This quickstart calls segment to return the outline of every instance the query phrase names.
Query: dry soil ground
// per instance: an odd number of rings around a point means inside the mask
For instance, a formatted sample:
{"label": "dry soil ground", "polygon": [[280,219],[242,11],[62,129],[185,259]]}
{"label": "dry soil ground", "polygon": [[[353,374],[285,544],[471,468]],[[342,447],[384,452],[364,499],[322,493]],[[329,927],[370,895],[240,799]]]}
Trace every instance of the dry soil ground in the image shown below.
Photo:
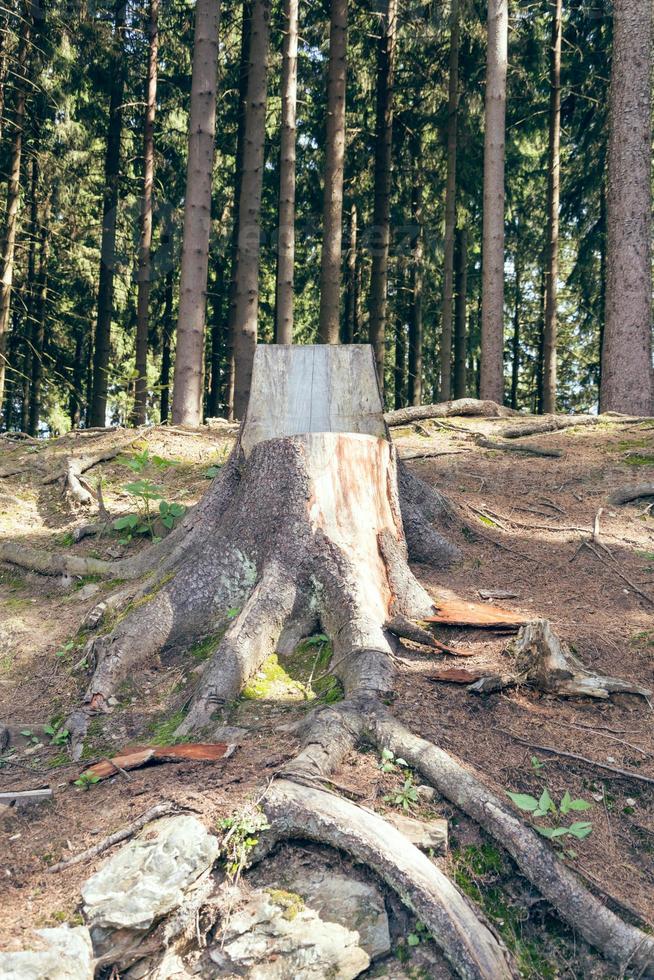
{"label": "dry soil ground", "polygon": [[[440,450],[444,455],[408,463],[420,477],[445,492],[468,524],[450,531],[463,553],[463,562],[444,573],[420,566],[418,576],[436,594],[443,588],[477,601],[480,589],[515,593],[504,605],[548,620],[588,666],[651,687],[654,654],[654,515],[643,500],[619,508],[606,503],[615,487],[654,479],[654,424],[594,425],[531,438],[563,452],[560,458],[541,458],[478,448],[469,433],[497,434],[504,422],[465,418],[394,431],[399,451]],[[269,667],[231,710],[226,722],[241,729],[237,751],[224,763],[168,763],[118,776],[85,790],[73,783],[87,763],[71,763],[64,744],[54,744],[43,726],[56,726],[81,695],[86,677],[78,632],[86,612],[114,586],[100,581],[56,580],[6,567],[0,573],[0,722],[11,730],[11,745],[0,759],[0,791],[51,786],[52,802],[5,811],[0,828],[1,948],[15,947],[33,926],[78,921],[79,886],[101,859],[52,876],[48,866],[103,839],[160,800],[173,800],[197,811],[208,825],[235,810],[297,747],[291,724],[311,707],[308,679],[315,660],[312,647],[290,664]],[[404,723],[476,767],[496,789],[540,794],[546,786],[556,801],[567,791],[593,804],[581,817],[592,821],[593,832],[564,856],[615,911],[640,924],[654,925],[654,785],[597,768],[597,762],[654,779],[654,713],[645,698],[621,695],[604,702],[552,698],[521,689],[479,698],[462,687],[429,680],[436,664],[501,665],[506,640],[463,629],[450,631],[448,639],[475,655],[464,662],[403,650],[394,710]],[[451,818],[450,872],[484,910],[515,950],[524,976],[616,976],[565,928],[512,868],[505,856],[450,807],[438,802],[430,807]],[[21,461],[24,471],[0,481],[0,535],[49,549],[111,558],[132,553],[143,541],[121,544],[116,531],[73,544],[71,532],[90,518],[65,502],[60,486],[41,483],[60,455],[112,445],[117,435],[67,436],[49,445],[0,441],[0,468]],[[168,742],[203,657],[202,646],[166,655],[123,684],[112,714],[93,724],[85,759],[100,759],[131,743]],[[233,438],[211,429],[185,434],[159,428],[142,437],[130,451],[88,473],[93,482],[102,472],[105,502],[113,518],[134,509],[134,500],[121,488],[134,477],[123,460],[147,444],[149,452],[176,465],[144,471],[163,487],[166,500],[192,505],[208,487],[207,468],[224,460]],[[339,785],[352,787],[357,800],[382,812],[394,806],[386,797],[403,783],[402,774],[381,772],[377,756],[364,752],[350,758],[334,776]],[[599,557],[584,546],[601,506]],[[579,762],[535,748],[543,745],[587,757]],[[409,951],[399,942],[401,959]]]}

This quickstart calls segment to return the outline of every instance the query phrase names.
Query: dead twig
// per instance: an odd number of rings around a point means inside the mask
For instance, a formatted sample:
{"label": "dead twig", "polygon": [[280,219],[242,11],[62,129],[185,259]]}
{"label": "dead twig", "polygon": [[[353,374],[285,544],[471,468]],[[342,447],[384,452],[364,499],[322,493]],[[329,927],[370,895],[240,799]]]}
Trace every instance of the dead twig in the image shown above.
{"label": "dead twig", "polygon": [[654,605],[654,599],[649,594],[645,592],[638,586],[627,576],[622,572],[618,565],[617,561],[609,551],[605,548],[613,560],[613,564],[606,561],[597,549],[593,545],[593,541],[584,541],[581,546],[589,549],[598,559],[603,564],[608,568],[613,570],[631,589],[652,605]]}
{"label": "dead twig", "polygon": [[564,758],[568,758],[611,773],[618,777],[631,779],[651,785],[654,785],[654,778],[630,771],[602,763],[596,761],[584,756],[557,749],[555,747],[538,744],[517,735],[510,730],[502,729],[497,729],[521,744],[538,751],[559,756]]}
{"label": "dead twig", "polygon": [[174,812],[179,809],[178,805],[170,800],[153,806],[134,821],[122,829],[110,835],[90,848],[56,864],[49,868],[49,873],[56,873],[76,864],[90,860],[107,850],[114,845],[123,841],[130,837],[148,823],[156,819]]}

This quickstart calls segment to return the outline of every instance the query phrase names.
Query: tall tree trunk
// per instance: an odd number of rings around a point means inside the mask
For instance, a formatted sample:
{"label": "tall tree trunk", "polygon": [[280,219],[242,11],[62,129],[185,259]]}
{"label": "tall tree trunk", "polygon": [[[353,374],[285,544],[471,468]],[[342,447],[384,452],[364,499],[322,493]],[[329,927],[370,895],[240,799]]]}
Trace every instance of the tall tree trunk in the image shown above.
{"label": "tall tree trunk", "polygon": [[653,11],[650,0],[615,0],[610,102],[607,215],[607,262],[606,319],[602,357],[601,410],[647,415],[654,413],[654,383],[652,373],[652,357],[651,178],[652,150],[651,127],[651,94]]}
{"label": "tall tree trunk", "polygon": [[234,412],[237,418],[242,419],[248,404],[257,334],[259,288],[260,233],[262,183],[263,173],[270,17],[270,0],[254,0],[251,18],[242,174],[239,203],[239,230],[233,324],[235,373]]}
{"label": "tall tree trunk", "polygon": [[458,89],[460,36],[459,0],[452,0],[450,16],[450,43],[449,66],[447,143],[447,165],[445,218],[442,321],[441,326],[440,375],[440,397],[444,400],[450,400],[451,394],[452,328],[454,300],[454,261],[456,218],[456,180],[458,113],[459,94]]}
{"label": "tall tree trunk", "polygon": [[545,313],[543,343],[543,412],[554,413],[556,408],[557,364],[557,306],[558,284],[559,229],[561,80],[562,6],[562,0],[553,0],[552,17],[552,37],[550,57],[549,161],[548,168],[548,180]]}
{"label": "tall tree trunk", "polygon": [[162,331],[162,349],[160,378],[159,382],[161,394],[160,405],[160,418],[162,422],[167,421],[169,416],[170,393],[171,343],[173,328],[173,302],[174,280],[173,269],[167,272],[165,281],[164,308]]}
{"label": "tall tree trunk", "polygon": [[345,307],[345,316],[343,338],[345,344],[352,344],[358,335],[358,258],[357,249],[358,227],[358,213],[356,203],[353,202],[350,210],[349,237],[347,257],[347,277]]}
{"label": "tall tree trunk", "polygon": [[232,233],[230,244],[230,283],[229,290],[226,338],[227,348],[227,374],[224,395],[228,419],[234,419],[234,395],[235,375],[234,352],[237,272],[239,245],[239,227],[240,215],[239,211],[241,192],[244,151],[247,91],[249,72],[251,16],[252,12],[252,0],[243,0],[242,8],[241,37],[238,87],[239,104],[234,176],[233,215]]}
{"label": "tall tree trunk", "polygon": [[48,285],[48,268],[50,252],[50,225],[51,203],[48,197],[43,208],[40,236],[39,263],[36,286],[36,291],[32,337],[32,362],[28,433],[33,436],[37,435],[40,418],[42,395],[43,363]]}
{"label": "tall tree trunk", "polygon": [[27,82],[26,74],[32,22],[32,3],[26,3],[21,22],[21,29],[18,49],[15,84],[16,88],[12,141],[10,155],[4,237],[2,252],[2,278],[0,282],[0,412],[3,404],[7,361],[6,352],[7,337],[10,324],[15,249],[20,197],[20,179]]}
{"label": "tall tree trunk", "polygon": [[158,58],[158,34],[159,0],[150,0],[149,19],[149,50],[143,144],[144,162],[143,195],[141,206],[141,220],[138,265],[138,278],[135,365],[136,374],[135,387],[134,421],[137,426],[146,422],[147,387],[147,362],[151,268],[151,253],[153,218],[152,204],[154,171],[154,132],[156,105]]}
{"label": "tall tree trunk", "polygon": [[599,406],[602,377],[602,354],[604,343],[606,316],[606,292],[607,270],[607,226],[606,181],[603,180],[600,195],[599,244],[600,256],[599,311],[598,377],[597,386],[598,384],[597,400]]}
{"label": "tall tree trunk", "polygon": [[395,290],[395,352],[394,375],[394,405],[395,409],[403,408],[406,404],[407,344],[406,340],[407,286],[407,262],[405,256],[401,256],[398,261],[397,276],[397,284]]}
{"label": "tall tree trunk", "polygon": [[390,242],[390,203],[391,183],[395,58],[397,27],[397,0],[387,0],[387,8],[382,24],[382,33],[379,41],[377,79],[373,222],[374,230],[374,243],[371,271],[369,337],[374,350],[380,386],[384,388],[384,356],[387,310],[387,294],[388,262]]}
{"label": "tall tree trunk", "polygon": [[[416,225],[417,233],[412,264],[412,297],[409,324],[408,396],[409,405],[420,405],[422,400],[423,350],[423,266],[424,246],[422,222],[422,184],[417,178],[417,165],[412,186],[412,201],[413,219]],[[419,152],[415,159],[419,161]]]}
{"label": "tall tree trunk", "polygon": [[191,426],[200,425],[202,415],[204,341],[209,240],[211,223],[211,196],[215,133],[219,11],[219,0],[198,0],[196,5],[192,79],[189,124],[189,141],[177,328],[177,339],[173,390],[172,417],[174,423]]}
{"label": "tall tree trunk", "polygon": [[488,0],[488,42],[485,113],[483,228],[482,311],[480,397],[502,403],[504,394],[503,371],[504,243],[504,198],[506,87],[508,51],[508,0]]}
{"label": "tall tree trunk", "polygon": [[8,73],[8,57],[9,19],[8,10],[3,10],[0,22],[0,139],[2,136],[4,121],[5,99],[5,90]]}
{"label": "tall tree trunk", "polygon": [[518,259],[518,250],[516,247],[516,254],[514,259],[515,275],[515,292],[513,326],[512,353],[511,398],[510,404],[512,409],[518,409],[518,391],[520,368],[520,341],[521,319],[522,292],[521,279],[521,271]]}
{"label": "tall tree trunk", "polygon": [[37,245],[39,241],[38,204],[38,192],[40,176],[39,155],[39,129],[37,120],[30,162],[30,212],[27,257],[27,268],[23,288],[25,311],[24,337],[23,341],[24,351],[22,367],[22,386],[21,431],[29,432],[29,419],[30,393],[32,370],[32,359],[34,355],[34,341],[37,333],[36,322],[36,297],[37,293],[36,268]]}
{"label": "tall tree trunk", "polygon": [[93,386],[90,413],[90,426],[106,426],[106,415],[111,329],[113,310],[116,228],[120,173],[120,147],[122,130],[123,102],[125,83],[125,58],[124,43],[126,8],[126,0],[117,0],[115,10],[114,34],[108,132],[105,160],[105,180],[97,316],[94,342],[93,365]]}
{"label": "tall tree trunk", "polygon": [[82,420],[81,408],[83,399],[81,396],[84,379],[85,357],[85,347],[89,337],[79,328],[75,333],[75,350],[73,364],[72,383],[69,398],[69,416],[72,428],[79,428]]}
{"label": "tall tree trunk", "polygon": [[318,335],[318,342],[336,344],[339,340],[343,194],[345,141],[346,80],[347,72],[347,24],[348,0],[331,0],[329,63],[328,67],[326,140],[320,285],[320,301]]}
{"label": "tall tree trunk", "polygon": [[468,235],[467,228],[463,227],[457,231],[456,249],[455,316],[454,359],[454,377],[453,394],[455,399],[466,397],[467,382],[466,373],[467,343],[467,255]]}
{"label": "tall tree trunk", "polygon": [[280,156],[276,292],[275,327],[275,338],[277,343],[290,345],[293,341],[293,292],[295,241],[296,146],[297,59],[298,43],[298,16],[299,0],[284,0],[283,11],[285,26],[282,57],[282,122]]}

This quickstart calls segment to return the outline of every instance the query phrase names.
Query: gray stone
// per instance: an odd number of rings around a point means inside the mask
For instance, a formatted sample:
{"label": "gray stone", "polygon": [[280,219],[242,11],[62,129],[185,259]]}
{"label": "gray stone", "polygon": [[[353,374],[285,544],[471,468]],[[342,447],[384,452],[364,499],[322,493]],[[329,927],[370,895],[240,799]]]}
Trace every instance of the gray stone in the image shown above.
{"label": "gray stone", "polygon": [[89,932],[86,927],[70,928],[64,926],[55,928],[36,930],[37,948],[13,953],[0,953],[0,976],[5,980],[92,980],[94,974],[93,951]]}
{"label": "gray stone", "polygon": [[146,930],[158,919],[180,906],[187,891],[211,868],[219,853],[219,844],[217,838],[209,834],[194,816],[181,815],[164,818],[146,826],[137,837],[114,855],[81,887],[85,914],[91,926],[103,929],[119,929]]}
{"label": "gray stone", "polygon": [[448,844],[448,824],[446,820],[438,818],[429,821],[412,818],[401,813],[385,814],[386,819],[415,845],[423,851],[433,850],[436,854],[446,853]]}
{"label": "gray stone", "polygon": [[226,976],[238,975],[253,980],[322,980],[327,977],[337,980],[352,980],[369,967],[370,957],[359,944],[359,934],[335,922],[324,922],[314,910],[304,906],[300,898],[287,892],[254,890],[232,915],[228,917],[222,944],[207,951],[216,972],[212,974],[203,971],[203,975]]}
{"label": "gray stone", "polygon": [[379,890],[373,885],[350,874],[344,874],[305,860],[301,851],[295,859],[292,852],[286,851],[280,858],[267,861],[255,878],[257,882],[284,888],[301,896],[306,905],[318,912],[321,918],[358,931],[361,945],[373,960],[389,953],[391,949],[388,919],[383,898]]}

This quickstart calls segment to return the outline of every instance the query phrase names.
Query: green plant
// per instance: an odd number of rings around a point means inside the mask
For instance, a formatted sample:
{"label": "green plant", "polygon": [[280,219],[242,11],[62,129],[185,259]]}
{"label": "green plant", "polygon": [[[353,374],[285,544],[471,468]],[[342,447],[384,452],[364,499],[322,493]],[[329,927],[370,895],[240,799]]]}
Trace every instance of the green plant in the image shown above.
{"label": "green plant", "polygon": [[384,748],[381,753],[381,759],[379,767],[383,773],[390,773],[396,771],[398,767],[407,767],[407,762],[401,758],[396,758],[391,750]]}
{"label": "green plant", "polygon": [[532,768],[536,773],[545,767],[545,763],[541,761],[535,756],[531,756],[530,760]]}
{"label": "green plant", "polygon": [[74,785],[80,789],[86,791],[90,790],[90,787],[100,781],[100,777],[90,772],[85,772],[80,775],[80,777],[74,781]]}
{"label": "green plant", "polygon": [[186,508],[178,503],[170,503],[162,499],[159,504],[159,514],[162,524],[169,530],[173,528],[177,519],[181,518],[185,514]]}
{"label": "green plant", "polygon": [[35,735],[32,731],[28,729],[20,730],[20,734],[24,737],[30,740],[34,745],[39,744],[39,737]]}
{"label": "green plant", "polygon": [[397,791],[386,795],[383,800],[396,806],[400,806],[403,810],[408,811],[419,802],[419,797],[413,782],[413,777],[409,772],[404,780],[402,787]]}
{"label": "green plant", "polygon": [[66,744],[70,737],[70,733],[67,728],[62,728],[47,723],[43,728],[44,733],[50,736],[51,744],[60,746]]}
{"label": "green plant", "polygon": [[171,466],[177,465],[176,461],[167,460],[155,454],[150,456],[148,448],[146,447],[139,452],[134,453],[131,457],[120,457],[119,462],[131,469],[134,473],[141,474],[149,465],[153,465],[160,470],[164,470]]}
{"label": "green plant", "polygon": [[243,870],[248,867],[250,854],[259,841],[258,834],[270,828],[266,815],[257,804],[249,804],[230,817],[222,819],[219,823],[219,828],[226,832],[222,841],[226,871],[233,882],[237,882]]}
{"label": "green plant", "polygon": [[553,826],[534,824],[534,828],[543,836],[549,839],[556,839],[570,836],[580,840],[592,833],[592,823],[587,821],[578,821],[568,825],[561,824],[560,818],[572,812],[585,811],[591,807],[590,803],[580,798],[574,800],[567,790],[561,800],[558,809],[546,787],[538,799],[528,794],[515,793],[507,792],[508,797],[521,809],[532,814],[533,817],[549,817]]}
{"label": "green plant", "polygon": [[222,464],[213,464],[205,469],[203,473],[203,477],[207,479],[213,479],[220,471]]}

